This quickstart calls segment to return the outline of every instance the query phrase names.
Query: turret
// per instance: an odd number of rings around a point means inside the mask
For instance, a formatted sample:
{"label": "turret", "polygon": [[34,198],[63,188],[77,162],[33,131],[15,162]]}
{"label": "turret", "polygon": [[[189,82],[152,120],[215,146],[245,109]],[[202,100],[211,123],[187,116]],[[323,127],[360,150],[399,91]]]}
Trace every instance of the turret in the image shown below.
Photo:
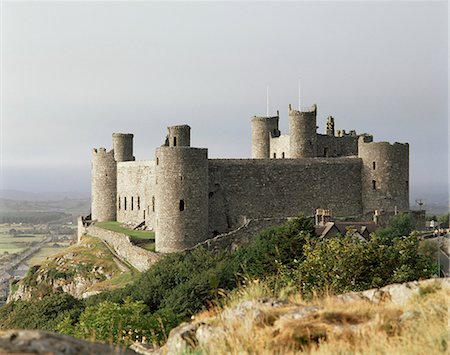
{"label": "turret", "polygon": [[[190,142],[190,136],[186,134],[189,126],[177,126],[169,128],[169,143],[171,143],[171,138],[180,137],[176,145],[163,146],[156,149],[156,187],[155,202],[156,220],[155,237],[156,251],[165,253],[178,251],[192,247],[208,238],[208,187],[209,181],[207,149],[193,148],[185,144]],[[181,132],[181,135],[176,135]]]}
{"label": "turret", "polygon": [[116,205],[117,183],[117,172],[116,163],[113,150],[108,151],[104,148],[97,149],[93,149],[92,156],[91,198],[91,206],[92,220],[105,221],[112,221],[116,220]]}
{"label": "turret", "polygon": [[289,105],[289,119],[290,151],[290,158],[297,158],[316,157],[317,153],[317,137],[316,126],[317,106],[313,105],[309,110],[305,111],[301,110],[299,111],[291,109],[291,105]]}
{"label": "turret", "polygon": [[358,155],[362,160],[362,194],[363,214],[370,215],[376,210],[389,213],[407,211],[409,210],[409,145],[398,143],[391,144],[387,142],[372,142],[372,136],[360,136],[358,142]]}
{"label": "turret", "polygon": [[334,137],[335,135],[335,124],[334,119],[332,116],[328,116],[326,126],[326,135]]}
{"label": "turret", "polygon": [[119,133],[113,133],[112,137],[113,143],[114,157],[117,162],[130,161],[134,161],[135,159],[133,155],[133,134]]}
{"label": "turret", "polygon": [[278,128],[279,120],[279,115],[272,117],[261,117],[255,116],[251,119],[252,129],[252,159],[265,159],[270,158],[270,137],[276,137],[280,135],[280,132]]}
{"label": "turret", "polygon": [[174,126],[168,127],[168,133],[167,138],[169,147],[184,146],[190,147],[190,133],[191,127],[188,125],[176,125],[178,126]]}

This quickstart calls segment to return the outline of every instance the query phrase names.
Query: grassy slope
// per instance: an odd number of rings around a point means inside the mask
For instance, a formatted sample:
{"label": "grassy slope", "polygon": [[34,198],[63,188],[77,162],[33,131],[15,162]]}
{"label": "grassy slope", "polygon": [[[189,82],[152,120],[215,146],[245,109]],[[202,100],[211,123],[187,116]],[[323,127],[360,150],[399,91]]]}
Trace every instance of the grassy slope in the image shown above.
{"label": "grassy slope", "polygon": [[[95,279],[97,282],[86,291],[95,291],[122,287],[131,282],[138,273],[136,270],[125,269],[121,270],[115,257],[99,239],[87,236],[82,239],[81,243],[72,246],[48,258],[41,264],[37,270],[30,270],[26,277],[18,282],[28,286],[37,287],[43,292],[48,291],[52,280],[63,279],[68,283],[73,282],[76,276],[81,276],[86,278]],[[39,282],[36,281],[37,275],[44,275],[48,276]]]}

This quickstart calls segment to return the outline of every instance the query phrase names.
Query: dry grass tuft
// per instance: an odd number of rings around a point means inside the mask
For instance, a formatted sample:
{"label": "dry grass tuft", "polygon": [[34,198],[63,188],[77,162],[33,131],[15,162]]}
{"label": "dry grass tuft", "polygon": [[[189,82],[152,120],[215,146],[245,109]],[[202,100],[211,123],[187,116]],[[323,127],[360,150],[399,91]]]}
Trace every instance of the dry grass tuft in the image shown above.
{"label": "dry grass tuft", "polygon": [[[292,296],[287,304],[275,307],[270,307],[263,304],[251,309],[243,316],[227,319],[221,318],[219,313],[221,309],[217,307],[196,317],[219,329],[221,336],[215,338],[213,342],[199,345],[195,351],[204,354],[296,354],[301,353],[318,355],[333,354],[447,354],[449,341],[448,306],[450,298],[450,289],[430,286],[423,290],[403,307],[387,302],[377,304],[362,300],[345,301],[332,296],[307,302],[298,297]],[[267,294],[265,286],[257,282],[248,284],[238,292],[229,297],[225,310],[231,309],[244,300],[250,300],[274,295]]]}

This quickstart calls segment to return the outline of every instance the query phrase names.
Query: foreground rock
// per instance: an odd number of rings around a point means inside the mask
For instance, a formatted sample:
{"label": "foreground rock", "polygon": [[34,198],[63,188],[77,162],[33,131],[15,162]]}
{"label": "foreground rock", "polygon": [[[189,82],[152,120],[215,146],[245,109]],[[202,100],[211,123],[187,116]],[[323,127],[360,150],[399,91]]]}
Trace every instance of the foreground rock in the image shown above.
{"label": "foreground rock", "polygon": [[132,350],[103,344],[84,341],[67,336],[59,334],[47,332],[30,330],[11,330],[0,332],[0,354],[44,354],[48,355],[87,354],[137,354]]}
{"label": "foreground rock", "polygon": [[[191,323],[183,323],[171,331],[167,343],[158,350],[139,351],[145,354],[182,354],[197,350],[216,354],[239,353],[245,354],[254,352],[291,354],[300,351],[309,351],[331,339],[343,342],[361,337],[363,344],[368,334],[381,334],[384,338],[396,334],[390,330],[385,332],[385,329],[400,329],[404,327],[404,332],[411,331],[415,326],[414,322],[422,325],[421,314],[430,311],[436,324],[442,321],[445,338],[446,301],[450,295],[450,278],[442,278],[389,285],[383,288],[349,293],[307,303],[265,298],[257,300],[245,301],[212,315],[199,315]],[[430,330],[423,324],[425,334]],[[417,310],[415,306],[424,308]],[[438,347],[434,353],[440,352]],[[431,303],[432,307],[427,309]]]}

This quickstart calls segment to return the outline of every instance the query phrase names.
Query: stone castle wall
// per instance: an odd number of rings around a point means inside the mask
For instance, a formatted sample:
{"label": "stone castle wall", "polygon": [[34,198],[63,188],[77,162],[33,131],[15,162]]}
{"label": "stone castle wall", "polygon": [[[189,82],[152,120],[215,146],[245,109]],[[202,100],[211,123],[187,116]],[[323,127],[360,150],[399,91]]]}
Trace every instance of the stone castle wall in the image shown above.
{"label": "stone castle wall", "polygon": [[209,233],[218,234],[226,232],[242,224],[245,219],[278,218],[289,216],[296,216],[301,213],[313,216],[316,208],[328,208],[333,210],[333,214],[337,216],[358,216],[362,212],[361,189],[361,159],[355,158],[306,158],[302,159],[235,159],[219,159],[209,160]]}
{"label": "stone castle wall", "polygon": [[91,181],[92,185],[91,194],[91,211],[93,220],[104,221],[116,220],[116,204],[117,178],[116,163],[114,159],[114,150],[106,151],[106,148],[100,148],[92,150],[92,162]]}
{"label": "stone castle wall", "polygon": [[156,251],[170,252],[189,248],[208,238],[208,166],[207,149],[186,147],[172,147],[164,146],[156,149],[156,228]]}
{"label": "stone castle wall", "polygon": [[123,234],[100,228],[94,225],[91,225],[85,228],[85,234],[97,237],[109,245],[120,258],[127,262],[139,271],[143,272],[149,269],[160,257],[158,254],[141,248],[134,245],[130,242],[129,237]]}
{"label": "stone castle wall", "polygon": [[146,224],[149,228],[154,228],[155,224],[155,210],[154,206],[155,192],[155,161],[137,161],[135,162],[121,162],[117,163],[117,221],[128,224],[136,224],[145,220]]}
{"label": "stone castle wall", "polygon": [[386,212],[404,212],[409,211],[409,145],[398,143],[391,144],[387,142],[365,142],[364,137],[359,137],[359,156],[363,159],[362,178],[362,200],[364,201],[363,214],[370,215],[376,209]]}
{"label": "stone castle wall", "polygon": [[277,137],[270,137],[270,152],[269,157],[272,159],[287,158],[285,159],[290,158],[290,139],[289,135],[281,135]]}

